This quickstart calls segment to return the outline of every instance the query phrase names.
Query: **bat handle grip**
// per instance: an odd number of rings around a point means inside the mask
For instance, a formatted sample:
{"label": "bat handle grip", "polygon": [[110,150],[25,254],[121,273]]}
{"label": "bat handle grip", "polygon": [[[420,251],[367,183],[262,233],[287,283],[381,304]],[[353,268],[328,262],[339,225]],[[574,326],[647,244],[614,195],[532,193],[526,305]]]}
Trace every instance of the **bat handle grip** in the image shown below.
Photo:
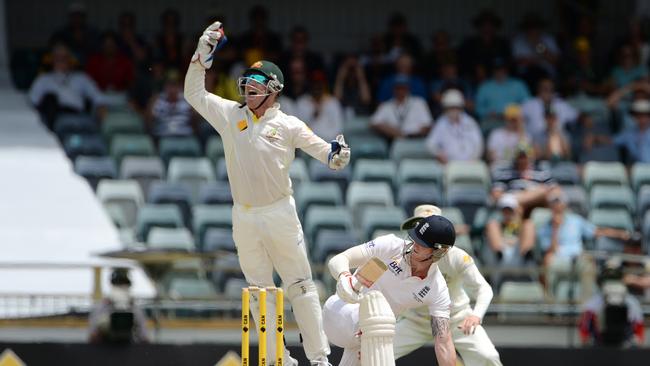
{"label": "bat handle grip", "polygon": [[352,276],[352,285],[354,289],[358,292],[364,287],[369,288],[374,284],[370,281],[365,278],[359,274],[355,274],[357,275]]}

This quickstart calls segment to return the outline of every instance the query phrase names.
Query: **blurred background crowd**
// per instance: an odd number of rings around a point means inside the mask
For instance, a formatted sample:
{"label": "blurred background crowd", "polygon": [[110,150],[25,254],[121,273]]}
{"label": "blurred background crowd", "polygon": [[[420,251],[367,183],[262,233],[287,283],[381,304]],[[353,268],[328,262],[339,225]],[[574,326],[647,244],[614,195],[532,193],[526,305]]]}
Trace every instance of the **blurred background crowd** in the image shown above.
{"label": "blurred background crowd", "polygon": [[[202,29],[216,19],[224,22],[228,41],[206,76],[206,89],[227,99],[240,100],[235,80],[247,66],[260,59],[275,61],[286,75],[280,109],[303,120],[326,141],[343,132],[349,138],[354,160],[351,170],[331,175],[299,157],[292,172],[299,210],[315,263],[322,263],[328,255],[381,232],[395,231],[418,203],[434,203],[456,223],[460,246],[472,253],[486,270],[496,293],[538,302],[550,297],[562,302],[590,295],[588,273],[594,280],[597,267],[633,268],[618,277],[641,304],[650,300],[650,267],[641,259],[607,264],[603,257],[585,259],[584,250],[647,255],[650,241],[650,94],[650,19],[633,17],[611,45],[597,42],[595,18],[587,12],[567,12],[559,16],[561,27],[554,29],[536,12],[522,14],[513,33],[502,31],[503,18],[491,9],[476,9],[467,26],[471,34],[460,39],[432,24],[430,37],[418,37],[411,31],[407,15],[397,12],[386,15],[384,31],[364,41],[365,47],[355,52],[322,52],[311,45],[309,25],[296,20],[287,34],[280,34],[269,25],[274,10],[259,4],[248,9],[248,30],[230,34],[226,17],[214,16],[193,25],[194,32],[181,32],[182,15],[172,7],[161,12],[156,34],[140,35],[136,13],[122,12],[111,27],[99,30],[87,21],[85,6],[73,3],[59,29],[50,36],[47,51],[33,54],[31,65],[20,53],[13,58],[13,76],[17,86],[24,88],[43,121],[59,138],[79,174],[87,177],[107,207],[112,207],[109,193],[125,179],[136,178],[133,212],[124,216],[119,209],[108,210],[124,235],[125,248],[136,242],[157,245],[151,235],[157,226],[172,226],[184,232],[170,241],[157,229],[159,245],[189,243],[182,247],[198,251],[234,248],[219,215],[230,202],[219,137],[183,99],[183,77]],[[215,294],[241,288],[242,282],[227,283],[238,275],[219,273],[218,268],[233,259],[220,259],[206,292]],[[149,221],[157,204],[171,202],[178,207],[180,222],[164,225]],[[168,290],[180,296],[190,287],[169,282]],[[320,222],[319,215],[345,217],[342,222]],[[184,188],[173,185],[184,180],[200,180],[195,187]],[[586,317],[583,336],[587,339],[592,330]],[[549,272],[539,275],[533,271],[541,266]],[[376,205],[387,207],[377,214]],[[87,128],[86,119],[96,126]]]}

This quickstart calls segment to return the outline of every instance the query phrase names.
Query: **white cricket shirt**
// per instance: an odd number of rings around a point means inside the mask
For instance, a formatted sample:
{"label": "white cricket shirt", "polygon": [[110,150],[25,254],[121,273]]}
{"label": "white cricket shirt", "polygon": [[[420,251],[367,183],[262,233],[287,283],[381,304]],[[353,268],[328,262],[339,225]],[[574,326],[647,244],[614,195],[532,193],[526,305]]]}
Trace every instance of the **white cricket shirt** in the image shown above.
{"label": "white cricket shirt", "polygon": [[234,202],[244,207],[259,207],[269,205],[292,194],[289,167],[295,156],[295,149],[300,148],[326,165],[331,146],[311,131],[304,122],[279,110],[278,104],[268,109],[262,117],[257,119],[247,106],[242,107],[239,103],[222,98],[205,90],[205,69],[197,63],[190,63],[186,77],[184,93],[186,99],[219,133],[223,142],[227,170]]}
{"label": "white cricket shirt", "polygon": [[[462,320],[466,316],[468,311],[482,319],[485,314],[493,296],[493,292],[490,286],[485,279],[480,273],[473,259],[468,253],[461,249],[453,246],[442,259],[437,262],[438,267],[447,284],[451,301],[451,318],[452,322]],[[419,308],[414,312],[415,318],[426,318],[427,314],[427,308]],[[476,301],[473,311],[470,306],[470,299],[466,290],[473,294],[476,299]]]}
{"label": "white cricket shirt", "polygon": [[426,306],[431,316],[446,318],[450,318],[450,299],[446,284],[436,264],[432,265],[425,279],[412,276],[410,266],[403,262],[402,254],[406,241],[392,234],[376,238],[362,245],[362,250],[368,258],[375,257],[379,258],[388,266],[388,270],[369,288],[362,291],[377,290],[384,295],[391,308],[396,316],[408,309]]}

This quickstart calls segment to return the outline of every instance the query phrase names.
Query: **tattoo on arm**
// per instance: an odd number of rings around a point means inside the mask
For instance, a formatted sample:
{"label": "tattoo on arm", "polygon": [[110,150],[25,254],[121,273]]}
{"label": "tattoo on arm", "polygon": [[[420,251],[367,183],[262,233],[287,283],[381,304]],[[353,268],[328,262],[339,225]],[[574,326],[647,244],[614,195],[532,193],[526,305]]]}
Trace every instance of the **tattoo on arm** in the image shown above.
{"label": "tattoo on arm", "polygon": [[437,317],[432,317],[431,322],[432,333],[434,338],[444,337],[448,335],[449,331],[449,319],[445,318]]}

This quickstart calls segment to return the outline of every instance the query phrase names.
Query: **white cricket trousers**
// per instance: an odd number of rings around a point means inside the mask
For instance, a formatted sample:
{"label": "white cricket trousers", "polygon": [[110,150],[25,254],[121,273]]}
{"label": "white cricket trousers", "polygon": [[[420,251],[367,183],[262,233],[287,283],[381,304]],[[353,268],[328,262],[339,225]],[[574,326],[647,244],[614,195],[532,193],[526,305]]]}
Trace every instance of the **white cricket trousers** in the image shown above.
{"label": "white cricket trousers", "polygon": [[[311,360],[326,356],[330,353],[329,344],[322,329],[322,314],[317,292],[312,280],[312,274],[303,236],[302,228],[298,218],[294,198],[289,196],[270,205],[261,207],[247,207],[235,204],[232,211],[233,235],[237,250],[240,265],[247,282],[251,285],[261,287],[274,286],[273,273],[274,268],[282,280],[286,296],[292,304],[294,314],[301,332],[306,355]],[[273,296],[267,296],[267,319],[271,320],[275,318],[275,300]],[[266,339],[270,365],[275,358],[275,339],[271,336]],[[254,319],[258,323],[259,311],[256,293],[251,293],[252,301],[251,308]],[[285,350],[285,361],[289,352]]]}
{"label": "white cricket trousers", "polygon": [[251,285],[264,286],[274,286],[273,277],[273,268],[277,271],[284,284],[288,285],[312,278],[310,264],[307,254],[301,225],[298,218],[293,197],[289,196],[267,206],[247,208],[241,205],[235,204],[232,211],[233,231],[233,236],[237,249],[241,268],[247,280]]}
{"label": "white cricket trousers", "polygon": [[[482,325],[477,326],[474,334],[466,335],[458,328],[462,323],[464,316],[457,315],[452,317],[451,326],[453,342],[456,350],[461,356],[465,366],[502,366],[498,353]],[[417,312],[409,311],[407,316],[400,316],[397,321],[394,348],[395,359],[400,358],[425,345],[433,345],[433,337],[429,318],[419,317],[414,316]]]}

